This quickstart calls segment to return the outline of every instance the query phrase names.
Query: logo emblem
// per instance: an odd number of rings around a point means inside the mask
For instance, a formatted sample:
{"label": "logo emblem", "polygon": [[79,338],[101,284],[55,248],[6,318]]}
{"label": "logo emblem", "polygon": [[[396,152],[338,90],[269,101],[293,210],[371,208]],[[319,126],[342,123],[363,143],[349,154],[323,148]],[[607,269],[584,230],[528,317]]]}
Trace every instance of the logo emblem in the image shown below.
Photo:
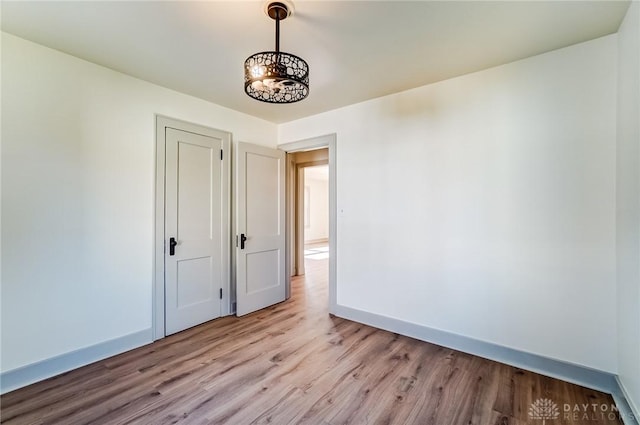
{"label": "logo emblem", "polygon": [[529,418],[537,420],[542,420],[542,425],[546,425],[546,420],[552,420],[556,419],[560,416],[560,412],[557,405],[551,400],[545,398],[541,398],[536,400],[529,409]]}

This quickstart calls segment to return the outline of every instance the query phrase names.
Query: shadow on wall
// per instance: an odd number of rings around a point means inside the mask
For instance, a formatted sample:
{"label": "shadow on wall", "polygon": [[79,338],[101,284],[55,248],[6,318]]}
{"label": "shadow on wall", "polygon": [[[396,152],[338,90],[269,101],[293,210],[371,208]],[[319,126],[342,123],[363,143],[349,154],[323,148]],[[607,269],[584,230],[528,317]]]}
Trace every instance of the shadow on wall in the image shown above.
{"label": "shadow on wall", "polygon": [[[424,124],[424,120],[438,122],[450,110],[461,111],[479,107],[482,111],[482,105],[486,103],[488,98],[492,98],[495,103],[496,98],[501,96],[501,88],[499,84],[492,84],[505,78],[509,71],[499,67],[493,69],[490,75],[480,83],[463,75],[449,80],[439,81],[380,99],[381,117],[387,117],[391,120],[402,120],[411,124],[418,117]],[[503,108],[504,112],[510,110]]]}

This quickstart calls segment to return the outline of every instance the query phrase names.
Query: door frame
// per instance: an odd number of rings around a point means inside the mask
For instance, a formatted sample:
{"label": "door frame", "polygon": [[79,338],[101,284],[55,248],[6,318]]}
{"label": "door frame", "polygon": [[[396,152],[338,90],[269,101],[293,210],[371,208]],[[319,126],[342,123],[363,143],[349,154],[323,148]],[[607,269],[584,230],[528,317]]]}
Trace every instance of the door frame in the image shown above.
{"label": "door frame", "polygon": [[[337,182],[336,177],[337,173],[336,150],[337,135],[335,133],[325,135],[316,137],[278,145],[278,149],[283,150],[288,153],[292,153],[323,148],[328,148],[329,156],[328,164],[329,168],[329,279],[328,285],[329,301],[329,313],[335,314],[337,307]],[[295,217],[292,216],[293,210],[291,206],[292,196],[295,187],[291,187],[290,177],[292,173],[287,172],[287,179],[287,231],[291,232],[295,223]],[[292,270],[291,255],[293,248],[292,243],[294,238],[288,236],[286,239],[286,271]],[[287,298],[290,294],[290,273],[287,273]],[[291,164],[287,162],[288,167]]]}
{"label": "door frame", "polygon": [[232,136],[230,132],[219,130],[193,123],[156,114],[155,157],[156,164],[155,181],[155,195],[153,277],[152,286],[152,332],[154,341],[165,337],[165,266],[164,262],[165,250],[165,168],[166,164],[165,137],[165,128],[169,127],[178,130],[216,138],[220,138],[220,133],[227,134],[228,138],[222,140],[223,149],[222,170],[222,202],[221,221],[227,225],[221,226],[221,239],[227,241],[223,250],[221,261],[222,284],[221,317],[230,314],[231,306],[230,288],[231,284],[231,232],[231,146]]}

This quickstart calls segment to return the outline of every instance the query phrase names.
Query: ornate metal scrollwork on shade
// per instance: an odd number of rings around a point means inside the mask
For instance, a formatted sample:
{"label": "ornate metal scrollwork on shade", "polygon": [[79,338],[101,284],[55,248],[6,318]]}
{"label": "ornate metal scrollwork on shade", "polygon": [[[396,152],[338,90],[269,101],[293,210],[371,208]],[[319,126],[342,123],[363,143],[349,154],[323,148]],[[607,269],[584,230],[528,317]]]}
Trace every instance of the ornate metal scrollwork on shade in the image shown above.
{"label": "ornate metal scrollwork on shade", "polygon": [[290,8],[285,4],[280,2],[269,3],[266,10],[269,16],[276,21],[276,50],[256,53],[247,58],[244,65],[244,84],[246,94],[255,99],[270,103],[291,103],[299,101],[307,97],[309,93],[309,67],[306,61],[296,55],[279,51],[279,22],[289,16],[291,12]]}

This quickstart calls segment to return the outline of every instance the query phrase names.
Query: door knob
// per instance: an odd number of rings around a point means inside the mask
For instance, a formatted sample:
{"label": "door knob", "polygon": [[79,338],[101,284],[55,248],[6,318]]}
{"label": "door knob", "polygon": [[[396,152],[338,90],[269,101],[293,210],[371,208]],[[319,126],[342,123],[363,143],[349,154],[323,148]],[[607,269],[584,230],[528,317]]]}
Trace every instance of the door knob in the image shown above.
{"label": "door knob", "polygon": [[171,237],[169,241],[169,255],[171,256],[175,255],[175,248],[177,244],[177,242],[175,238],[173,237]]}
{"label": "door knob", "polygon": [[248,238],[244,235],[246,234],[241,234],[240,237],[240,249],[244,249],[245,247],[245,243],[247,239]]}

